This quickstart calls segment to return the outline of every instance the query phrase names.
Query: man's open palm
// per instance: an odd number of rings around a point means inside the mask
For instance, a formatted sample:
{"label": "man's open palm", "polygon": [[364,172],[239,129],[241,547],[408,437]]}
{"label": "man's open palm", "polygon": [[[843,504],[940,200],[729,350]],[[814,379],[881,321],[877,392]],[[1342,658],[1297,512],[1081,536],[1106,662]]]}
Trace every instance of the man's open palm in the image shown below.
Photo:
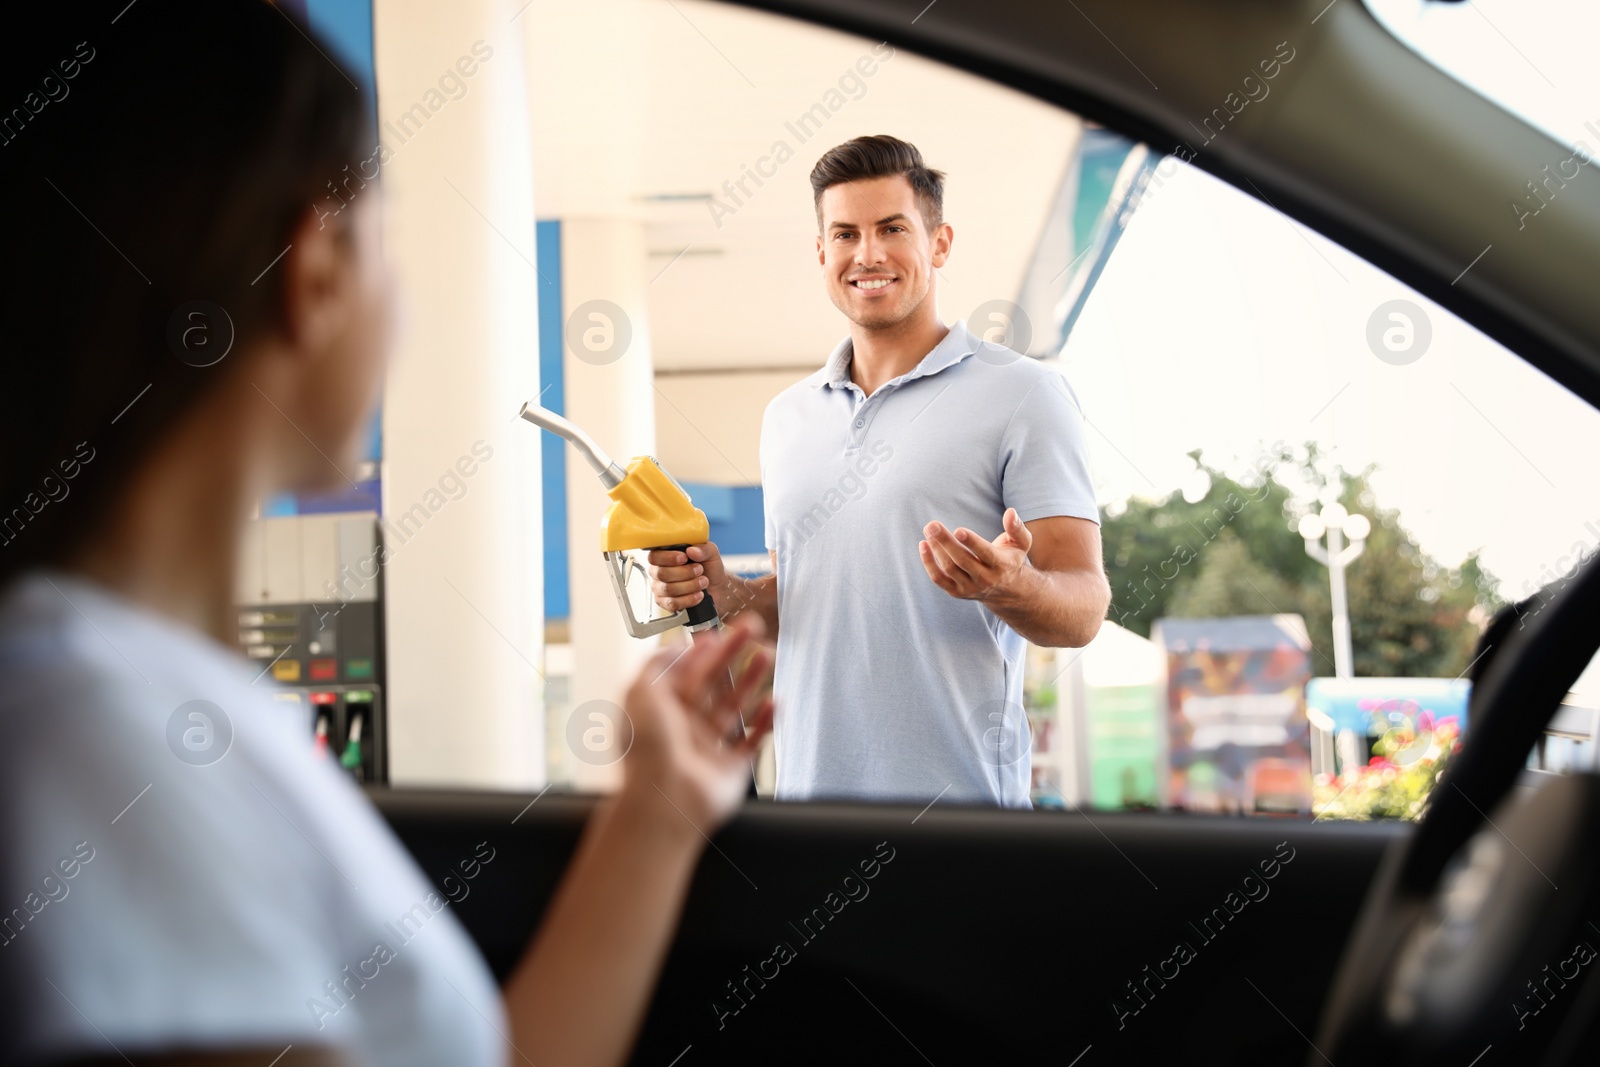
{"label": "man's open palm", "polygon": [[1009,587],[1019,573],[1028,565],[1028,553],[1034,538],[1013,508],[1007,508],[1003,518],[1004,531],[991,542],[964,527],[951,531],[938,521],[928,523],[924,529],[925,540],[919,542],[919,553],[930,579],[944,591],[957,598],[981,600]]}

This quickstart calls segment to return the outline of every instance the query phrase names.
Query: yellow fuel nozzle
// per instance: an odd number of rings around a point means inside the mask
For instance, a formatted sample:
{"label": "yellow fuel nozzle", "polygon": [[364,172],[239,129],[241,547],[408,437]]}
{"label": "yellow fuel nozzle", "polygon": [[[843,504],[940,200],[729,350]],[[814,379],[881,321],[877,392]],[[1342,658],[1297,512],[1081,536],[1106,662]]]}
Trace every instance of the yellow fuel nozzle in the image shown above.
{"label": "yellow fuel nozzle", "polygon": [[601,547],[603,552],[611,552],[703,543],[709,539],[709,524],[704,512],[695,507],[687,494],[651,456],[639,456],[629,461],[623,481],[606,489],[612,501],[601,524]]}
{"label": "yellow fuel nozzle", "polygon": [[718,617],[709,594],[689,609],[651,620],[638,620],[627,592],[628,571],[640,565],[625,555],[630,551],[664,548],[680,548],[709,541],[709,524],[704,512],[694,506],[687,493],[651,456],[634,457],[624,470],[611,460],[586,433],[560,416],[531,402],[523,405],[519,416],[567,440],[598,473],[612,501],[603,517],[600,530],[601,549],[611,575],[614,591],[630,634],[638,638],[649,637],[681,624],[696,630],[717,624]]}

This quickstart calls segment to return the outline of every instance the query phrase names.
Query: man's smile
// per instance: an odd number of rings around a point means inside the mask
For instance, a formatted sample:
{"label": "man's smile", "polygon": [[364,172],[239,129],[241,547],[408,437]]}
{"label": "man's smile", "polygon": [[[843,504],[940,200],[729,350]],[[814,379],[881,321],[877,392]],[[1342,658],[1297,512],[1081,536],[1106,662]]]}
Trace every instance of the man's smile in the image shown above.
{"label": "man's smile", "polygon": [[867,292],[879,292],[898,280],[894,276],[880,275],[870,275],[851,279],[848,284],[860,291]]}

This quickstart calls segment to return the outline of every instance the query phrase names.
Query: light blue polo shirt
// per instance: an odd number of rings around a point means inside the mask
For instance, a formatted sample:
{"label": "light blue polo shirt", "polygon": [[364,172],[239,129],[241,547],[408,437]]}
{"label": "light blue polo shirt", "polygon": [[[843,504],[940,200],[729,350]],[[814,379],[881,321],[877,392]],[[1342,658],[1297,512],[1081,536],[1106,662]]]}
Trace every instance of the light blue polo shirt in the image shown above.
{"label": "light blue polo shirt", "polygon": [[975,337],[961,321],[914,369],[866,396],[850,377],[852,342],[846,337],[822,369],[782,392],[766,408],[760,437],[767,548],[777,553],[779,630],[775,669],[777,797],[782,800],[842,798],[1030,807],[1030,737],[1022,705],[1024,640],[980,602],[954,598],[931,582],[918,555],[923,526],[934,519],[953,529],[964,526],[991,540],[1000,535],[1005,508],[1015,507],[1024,522],[1057,515],[1099,521],[1079,405],[1071,387],[1055,368]]}

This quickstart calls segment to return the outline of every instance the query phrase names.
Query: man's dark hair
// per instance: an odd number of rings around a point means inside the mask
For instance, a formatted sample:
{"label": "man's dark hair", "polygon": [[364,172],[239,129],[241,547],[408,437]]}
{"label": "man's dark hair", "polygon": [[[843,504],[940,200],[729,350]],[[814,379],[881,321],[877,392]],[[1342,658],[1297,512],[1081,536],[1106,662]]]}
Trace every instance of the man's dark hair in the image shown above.
{"label": "man's dark hair", "polygon": [[[234,353],[281,328],[283,255],[294,227],[375,148],[371,93],[331,60],[291,7],[254,0],[170,0],[132,5],[112,3],[18,5],[0,48],[0,109],[0,152],[0,201],[8,210],[0,260],[0,356],[6,371],[0,395],[0,579],[36,563],[60,563],[82,546],[164,434],[222,380],[230,363],[201,368],[181,358],[170,336],[182,307],[198,300],[222,308],[231,322]],[[227,323],[209,322],[221,342]]]}
{"label": "man's dark hair", "polygon": [[834,185],[881,177],[904,176],[911,186],[926,227],[930,232],[943,223],[942,210],[944,172],[926,167],[918,147],[889,135],[874,135],[855,138],[833,148],[823,155],[812,170],[810,177],[820,231],[823,225],[822,202],[825,191]]}

